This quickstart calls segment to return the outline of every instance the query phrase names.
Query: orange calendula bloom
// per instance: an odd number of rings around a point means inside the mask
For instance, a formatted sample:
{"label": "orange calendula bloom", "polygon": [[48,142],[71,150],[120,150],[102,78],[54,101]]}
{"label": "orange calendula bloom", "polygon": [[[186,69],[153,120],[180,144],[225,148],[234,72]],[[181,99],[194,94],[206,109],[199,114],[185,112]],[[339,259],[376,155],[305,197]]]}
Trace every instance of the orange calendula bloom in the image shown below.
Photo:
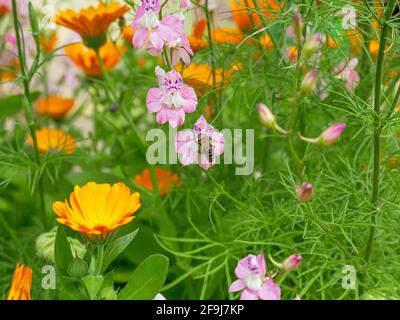
{"label": "orange calendula bloom", "polygon": [[[206,87],[212,87],[214,83],[214,78],[213,74],[212,69],[209,65],[203,64],[195,64],[193,63],[187,67],[183,71],[180,65],[175,68],[181,73],[182,77],[185,81],[185,83],[192,86],[201,94],[206,90]],[[217,88],[220,88],[228,83],[232,74],[235,70],[235,68],[231,68],[230,70],[224,70],[221,68],[215,68],[215,84]]]}
{"label": "orange calendula bloom", "polygon": [[[160,168],[155,168],[155,174],[157,182],[158,189],[161,196],[164,196],[171,192],[172,188],[182,186],[178,175],[174,173],[170,170],[164,170]],[[140,175],[136,175],[134,179],[135,183],[153,192],[154,188],[152,181],[150,169],[146,168]]]}
{"label": "orange calendula bloom", "polygon": [[116,2],[112,2],[108,4],[101,2],[96,6],[92,6],[83,9],[78,12],[70,9],[60,12],[56,17],[56,23],[72,30],[80,34],[86,46],[90,48],[98,48],[106,42],[106,32],[110,25],[113,22],[124,15],[129,9],[129,7]]}
{"label": "orange calendula bloom", "polygon": [[58,119],[63,118],[68,111],[74,106],[75,101],[72,99],[62,97],[54,96],[50,96],[45,98],[38,100],[37,105],[37,112],[42,115],[46,115],[54,119]]}
{"label": "orange calendula bloom", "polygon": [[239,30],[232,28],[218,28],[213,31],[211,39],[218,44],[226,43],[229,44],[239,44],[245,37],[245,35]]}
{"label": "orange calendula bloom", "polygon": [[[43,154],[50,151],[63,152],[67,154],[72,154],[76,146],[73,137],[63,131],[59,129],[49,128],[43,128],[36,131],[36,138],[38,146],[39,152]],[[33,147],[34,143],[31,135],[28,139],[29,144]]]}
{"label": "orange calendula bloom", "polygon": [[31,300],[31,294],[30,296],[31,291],[32,281],[32,269],[26,266],[21,264],[17,264],[13,277],[11,287],[8,295],[7,300]]}
{"label": "orange calendula bloom", "polygon": [[206,19],[202,19],[193,25],[193,30],[192,34],[188,39],[191,47],[194,52],[196,52],[208,46],[208,42],[203,38],[204,34],[207,24],[207,23]]}
{"label": "orange calendula bloom", "polygon": [[[86,76],[91,77],[102,77],[102,71],[98,61],[94,50],[86,47],[83,44],[79,43],[77,44],[70,45],[65,48],[65,53],[73,62],[78,68],[82,69]],[[125,51],[125,48],[121,45],[115,45],[109,41],[104,45],[100,48],[99,53],[104,65],[107,70],[111,70],[113,68],[119,63],[121,56]]]}
{"label": "orange calendula bloom", "polygon": [[40,44],[42,48],[45,53],[49,53],[54,50],[57,43],[58,38],[56,33],[54,32],[52,32],[52,33],[40,36]]}
{"label": "orange calendula bloom", "polygon": [[131,26],[125,26],[122,31],[122,36],[127,43],[132,44],[132,42],[134,35],[135,31],[134,30]]}
{"label": "orange calendula bloom", "polygon": [[[260,14],[257,13],[258,10],[256,5],[253,0],[230,0],[232,11],[232,19],[239,27],[244,33],[254,27],[255,28],[261,28],[263,23]],[[281,6],[278,1],[272,0],[258,0],[257,4],[265,21],[269,22],[273,19],[275,14],[279,12]]]}
{"label": "orange calendula bloom", "polygon": [[136,192],[131,194],[130,190],[124,183],[106,184],[99,184],[90,182],[83,186],[75,186],[74,191],[70,194],[69,203],[65,198],[64,202],[58,201],[53,204],[53,210],[58,216],[57,221],[69,227],[90,237],[99,237],[104,239],[110,232],[132,221],[136,217],[132,215],[141,207],[140,198],[140,194]]}

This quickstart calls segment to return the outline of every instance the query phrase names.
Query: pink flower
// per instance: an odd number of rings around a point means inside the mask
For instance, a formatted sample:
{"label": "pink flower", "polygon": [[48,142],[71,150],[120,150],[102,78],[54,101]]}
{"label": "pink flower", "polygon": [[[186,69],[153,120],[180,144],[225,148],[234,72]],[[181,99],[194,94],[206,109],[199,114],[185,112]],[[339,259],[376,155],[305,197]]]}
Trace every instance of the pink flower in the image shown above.
{"label": "pink flower", "polygon": [[167,121],[171,126],[175,128],[182,125],[185,119],[185,113],[190,113],[195,111],[197,104],[197,98],[194,89],[184,84],[182,77],[177,71],[173,70],[167,73],[159,67],[156,67],[156,74],[159,85],[159,88],[152,88],[148,91],[147,98],[148,113],[157,113],[156,119],[159,124],[165,124]]}
{"label": "pink flower", "polygon": [[239,261],[235,270],[235,275],[239,278],[229,286],[229,292],[235,292],[242,291],[240,298],[242,300],[280,300],[281,292],[280,287],[276,284],[275,284],[271,278],[265,276],[267,271],[266,268],[265,259],[263,253],[261,253],[256,256],[251,254]]}
{"label": "pink flower", "polygon": [[333,71],[338,79],[345,80],[346,82],[346,87],[347,87],[349,91],[353,91],[357,87],[360,82],[360,78],[359,74],[355,71],[355,67],[356,67],[358,63],[358,59],[356,58],[352,58],[347,64],[342,61],[335,67],[334,67]]}
{"label": "pink flower", "polygon": [[181,0],[180,4],[180,8],[184,9],[188,9],[191,8],[191,4],[190,0]]}
{"label": "pink flower", "polygon": [[322,132],[317,141],[321,144],[326,145],[334,143],[340,136],[342,134],[346,127],[345,123],[338,123],[329,127],[329,128]]}
{"label": "pink flower", "polygon": [[316,69],[312,69],[307,73],[306,73],[302,81],[301,85],[300,90],[303,94],[307,94],[315,90],[316,89],[317,81],[318,70]]}
{"label": "pink flower", "polygon": [[184,32],[184,19],[182,15],[165,15],[160,22],[159,17],[160,8],[161,8],[159,0],[142,0],[142,5],[138,6],[135,18],[133,22],[132,27],[135,31],[133,39],[133,46],[136,48],[144,47],[152,55],[157,55],[161,53],[165,45],[172,50],[172,61],[179,61],[181,59],[188,65],[190,62],[190,57],[193,53],[190,47],[189,42]]}
{"label": "pink flower", "polygon": [[312,184],[308,183],[309,182],[305,182],[301,185],[297,185],[296,188],[296,192],[297,200],[300,202],[307,202],[311,200],[313,196],[313,188]]}
{"label": "pink flower", "polygon": [[181,155],[181,162],[184,166],[198,163],[203,169],[207,170],[215,164],[217,159],[224,151],[224,138],[223,134],[214,129],[214,127],[207,123],[206,119],[202,115],[195,124],[193,130],[186,130],[178,132],[175,138],[174,145],[175,143],[176,152]]}

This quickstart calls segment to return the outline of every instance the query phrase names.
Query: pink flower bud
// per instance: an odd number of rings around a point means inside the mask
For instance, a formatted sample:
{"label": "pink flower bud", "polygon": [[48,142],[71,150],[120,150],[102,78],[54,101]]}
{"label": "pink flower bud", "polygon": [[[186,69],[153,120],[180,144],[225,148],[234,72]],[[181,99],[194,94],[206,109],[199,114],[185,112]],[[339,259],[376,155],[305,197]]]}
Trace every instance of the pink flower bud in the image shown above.
{"label": "pink flower bud", "polygon": [[191,4],[190,0],[181,0],[180,4],[180,8],[184,9],[188,9],[191,8]]}
{"label": "pink flower bud", "polygon": [[313,188],[312,184],[306,182],[301,185],[297,185],[296,187],[297,199],[300,202],[307,202],[311,200],[313,196]]}
{"label": "pink flower bud", "polygon": [[257,106],[257,108],[259,115],[260,120],[262,124],[266,127],[270,129],[275,130],[276,126],[276,122],[275,117],[269,108],[265,105],[261,103],[260,102]]}
{"label": "pink flower bud", "polygon": [[286,258],[282,264],[282,269],[288,272],[290,272],[296,270],[299,266],[301,262],[302,258],[303,257],[299,254],[294,254]]}
{"label": "pink flower bud", "polygon": [[320,33],[315,33],[315,34],[308,38],[304,45],[303,49],[303,53],[306,59],[316,52],[319,48],[321,44],[322,38],[323,40],[323,35]]}
{"label": "pink flower bud", "polygon": [[346,125],[343,123],[338,123],[331,126],[323,132],[320,136],[318,140],[319,143],[324,145],[328,145],[333,143],[338,139],[345,129]]}
{"label": "pink flower bud", "polygon": [[312,69],[305,75],[303,80],[301,84],[300,90],[302,94],[306,94],[310,93],[315,90],[317,82],[317,77],[318,73],[317,69]]}
{"label": "pink flower bud", "polygon": [[299,44],[303,42],[303,31],[304,25],[302,17],[300,12],[296,9],[293,16],[294,28],[295,34]]}

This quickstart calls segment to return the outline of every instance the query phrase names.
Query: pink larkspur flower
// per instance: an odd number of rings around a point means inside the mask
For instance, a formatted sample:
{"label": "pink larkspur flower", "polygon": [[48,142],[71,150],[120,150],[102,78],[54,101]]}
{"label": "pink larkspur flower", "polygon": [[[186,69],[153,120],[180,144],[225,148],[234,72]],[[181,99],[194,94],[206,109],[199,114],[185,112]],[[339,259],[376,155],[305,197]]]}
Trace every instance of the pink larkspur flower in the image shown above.
{"label": "pink larkspur flower", "polygon": [[181,0],[180,4],[180,8],[184,9],[188,9],[191,8],[191,4],[190,0]]}
{"label": "pink larkspur flower", "polygon": [[349,91],[353,92],[360,82],[360,77],[356,70],[355,69],[358,63],[358,59],[356,58],[352,58],[347,64],[343,61],[339,63],[336,67],[334,67],[333,71],[338,79],[345,80],[346,82],[346,86]]}
{"label": "pink larkspur flower", "polygon": [[299,254],[293,254],[291,255],[283,261],[282,265],[282,269],[283,269],[288,272],[290,272],[296,270],[299,266],[301,262],[302,258],[303,257]]}
{"label": "pink larkspur flower", "polygon": [[197,97],[194,89],[184,84],[182,77],[177,71],[173,70],[166,73],[162,68],[156,66],[156,72],[157,80],[159,84],[159,88],[152,88],[148,91],[147,98],[147,107],[149,113],[157,113],[156,119],[159,124],[164,124],[168,122],[171,126],[175,128],[182,125],[185,119],[185,113],[190,113],[196,111],[197,101]]}
{"label": "pink larkspur flower", "polygon": [[313,185],[307,182],[302,183],[304,184],[298,185],[296,187],[296,192],[297,200],[300,202],[307,202],[311,200],[313,196]]}
{"label": "pink larkspur flower", "polygon": [[132,25],[132,27],[135,31],[134,36],[132,41],[135,48],[139,48],[144,47],[152,55],[157,55],[161,53],[165,45],[170,48],[172,48],[172,59],[178,62],[181,58],[188,65],[190,61],[190,57],[193,53],[190,48],[189,43],[184,32],[184,19],[182,15],[176,14],[177,15],[169,14],[164,16],[160,21],[158,16],[161,8],[159,0],[142,0],[142,5],[137,7],[136,15]]}
{"label": "pink larkspur flower", "polygon": [[281,294],[280,288],[270,277],[266,277],[266,265],[263,253],[261,253],[256,256],[251,254],[247,256],[239,261],[235,270],[235,274],[238,279],[231,284],[229,288],[229,292],[235,292],[242,291],[240,298],[242,300],[280,300]]}
{"label": "pink larkspur flower", "polygon": [[216,164],[217,159],[224,151],[224,138],[223,134],[217,131],[212,125],[208,124],[203,115],[196,122],[193,130],[186,130],[178,132],[175,138],[174,145],[175,143],[176,152],[181,155],[181,162],[183,166],[194,164],[199,164],[203,169],[207,170],[211,167]]}

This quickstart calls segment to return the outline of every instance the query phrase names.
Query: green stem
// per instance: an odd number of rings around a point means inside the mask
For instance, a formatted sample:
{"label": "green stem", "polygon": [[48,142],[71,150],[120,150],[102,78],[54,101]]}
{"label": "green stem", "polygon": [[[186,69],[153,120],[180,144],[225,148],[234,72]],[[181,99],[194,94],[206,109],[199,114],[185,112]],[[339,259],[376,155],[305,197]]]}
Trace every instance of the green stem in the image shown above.
{"label": "green stem", "polygon": [[104,243],[102,242],[98,244],[97,249],[96,266],[95,271],[95,275],[101,275],[103,262],[104,250]]}
{"label": "green stem", "polygon": [[[35,156],[35,160],[39,170],[41,170],[41,161],[36,134],[36,124],[33,118],[33,107],[31,103],[30,94],[30,78],[26,68],[26,64],[24,52],[20,37],[21,33],[18,17],[16,0],[12,0],[12,9],[14,26],[16,38],[19,62],[23,80],[23,88],[25,100],[23,104],[25,118],[33,141]],[[41,209],[43,216],[43,223],[45,230],[47,227],[47,217],[45,207],[45,203],[43,182],[40,176],[38,180],[39,196]]]}
{"label": "green stem", "polygon": [[372,190],[372,199],[373,211],[371,215],[371,226],[368,240],[364,258],[367,263],[370,259],[373,246],[376,229],[377,218],[379,211],[379,192],[380,170],[381,129],[380,122],[380,116],[381,96],[384,55],[386,44],[386,39],[389,29],[388,20],[389,20],[393,10],[395,2],[394,0],[390,0],[384,16],[383,24],[381,32],[378,57],[377,59],[375,83],[375,89],[374,110],[375,112],[374,129],[373,165]]}

